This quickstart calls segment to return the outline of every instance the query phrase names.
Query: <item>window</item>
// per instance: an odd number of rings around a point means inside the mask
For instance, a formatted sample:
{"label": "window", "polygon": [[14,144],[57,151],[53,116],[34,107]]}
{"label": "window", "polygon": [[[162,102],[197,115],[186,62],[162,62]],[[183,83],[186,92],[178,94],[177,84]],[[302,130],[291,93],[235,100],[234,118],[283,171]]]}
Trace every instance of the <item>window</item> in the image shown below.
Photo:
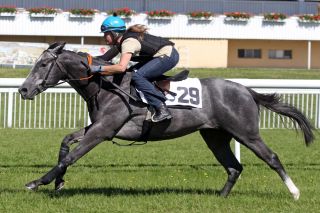
{"label": "window", "polygon": [[238,58],[261,58],[261,49],[238,49]]}
{"label": "window", "polygon": [[292,59],[292,50],[269,50],[269,59]]}

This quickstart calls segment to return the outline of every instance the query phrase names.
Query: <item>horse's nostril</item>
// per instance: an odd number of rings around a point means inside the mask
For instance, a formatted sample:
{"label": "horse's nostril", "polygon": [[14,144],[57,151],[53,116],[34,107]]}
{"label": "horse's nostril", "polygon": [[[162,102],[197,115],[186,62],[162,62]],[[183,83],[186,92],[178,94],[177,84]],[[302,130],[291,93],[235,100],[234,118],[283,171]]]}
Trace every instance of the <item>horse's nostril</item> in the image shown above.
{"label": "horse's nostril", "polygon": [[21,95],[26,94],[28,90],[26,89],[28,88],[21,88],[20,87],[19,92]]}

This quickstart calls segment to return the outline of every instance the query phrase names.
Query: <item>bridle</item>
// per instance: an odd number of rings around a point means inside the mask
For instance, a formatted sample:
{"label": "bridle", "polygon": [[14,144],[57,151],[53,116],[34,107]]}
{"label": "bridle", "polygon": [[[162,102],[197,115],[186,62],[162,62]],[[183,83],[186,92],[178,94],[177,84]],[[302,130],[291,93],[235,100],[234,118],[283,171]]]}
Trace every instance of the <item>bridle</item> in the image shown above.
{"label": "bridle", "polygon": [[[58,83],[53,84],[49,84],[47,83],[51,72],[52,72],[54,65],[57,65],[58,69],[68,77],[69,75],[69,74],[63,65],[58,59],[59,59],[59,55],[58,55],[52,51],[48,50],[44,51],[48,53],[52,56],[51,60],[53,61],[50,66],[49,70],[46,74],[45,78],[42,81],[38,86],[39,93],[40,92],[42,92],[48,88],[53,87],[54,87],[61,84],[66,83],[73,81],[78,81],[87,80],[93,77],[92,73],[90,76],[81,78],[75,78],[77,79],[71,78],[67,78],[64,80],[59,81]],[[90,70],[89,66],[82,61],[81,62],[87,69],[87,71]],[[92,62],[92,58],[91,56],[89,57],[88,55],[88,60],[90,64]]]}
{"label": "bridle", "polygon": [[[54,87],[61,84],[66,83],[73,81],[80,81],[87,80],[93,77],[93,75],[92,74],[87,77],[79,78],[68,78],[57,83],[53,84],[47,84],[47,81],[52,70],[54,65],[56,64],[60,71],[66,75],[68,77],[69,75],[67,71],[64,67],[62,63],[57,59],[59,59],[59,55],[58,55],[53,52],[49,50],[44,51],[48,52],[52,57],[53,62],[50,67],[45,77],[42,81],[38,86],[37,88],[40,93],[47,89],[47,88]],[[107,82],[111,84],[116,88],[126,95],[130,98],[137,102],[140,102],[137,98],[128,93],[115,83],[109,80],[104,78],[99,79]],[[92,64],[92,56],[88,54],[87,57],[89,66],[90,65]],[[82,61],[80,62],[87,68],[86,72],[90,70],[90,68],[87,64]],[[101,82],[100,85],[101,87]]]}

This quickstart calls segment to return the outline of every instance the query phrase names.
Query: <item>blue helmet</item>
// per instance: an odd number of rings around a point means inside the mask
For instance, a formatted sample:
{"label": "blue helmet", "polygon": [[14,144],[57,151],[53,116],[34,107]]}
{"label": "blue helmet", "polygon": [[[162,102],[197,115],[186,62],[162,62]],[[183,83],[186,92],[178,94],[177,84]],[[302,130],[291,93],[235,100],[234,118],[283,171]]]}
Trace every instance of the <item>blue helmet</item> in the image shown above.
{"label": "blue helmet", "polygon": [[106,18],[103,22],[101,26],[101,33],[109,32],[111,31],[116,32],[120,32],[120,33],[125,31],[126,30],[126,26],[124,21],[115,14],[112,16],[110,16]]}

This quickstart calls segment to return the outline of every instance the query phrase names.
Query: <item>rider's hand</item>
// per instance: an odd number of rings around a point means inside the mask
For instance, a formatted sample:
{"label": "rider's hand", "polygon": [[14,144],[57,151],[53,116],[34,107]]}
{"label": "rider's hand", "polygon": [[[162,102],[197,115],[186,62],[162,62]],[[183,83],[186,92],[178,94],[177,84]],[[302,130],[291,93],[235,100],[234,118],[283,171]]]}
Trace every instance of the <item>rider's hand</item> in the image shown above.
{"label": "rider's hand", "polygon": [[102,67],[100,66],[91,65],[90,68],[91,72],[96,73],[97,72],[101,72],[102,71]]}

